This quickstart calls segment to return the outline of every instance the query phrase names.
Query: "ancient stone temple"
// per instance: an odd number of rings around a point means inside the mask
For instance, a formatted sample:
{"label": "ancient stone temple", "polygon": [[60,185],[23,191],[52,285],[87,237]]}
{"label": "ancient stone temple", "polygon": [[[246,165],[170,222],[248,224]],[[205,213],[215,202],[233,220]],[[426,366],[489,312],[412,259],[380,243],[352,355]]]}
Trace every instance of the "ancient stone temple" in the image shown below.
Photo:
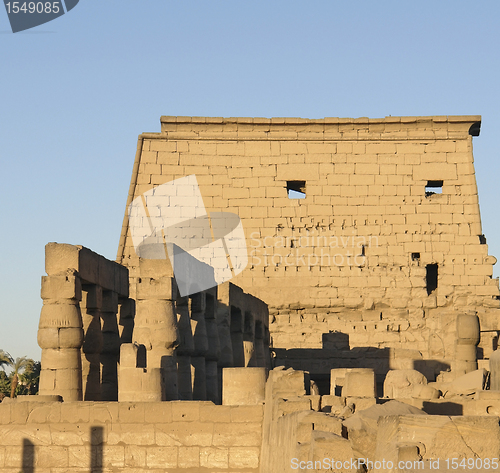
{"label": "ancient stone temple", "polygon": [[[487,359],[496,347],[499,301],[498,281],[491,278],[495,258],[489,255],[481,225],[472,151],[472,140],[480,131],[480,116],[451,117],[388,117],[384,119],[293,119],[161,117],[161,133],[140,135],[129,195],[129,202],[156,186],[194,173],[206,208],[211,212],[231,211],[241,217],[250,257],[249,266],[232,281],[269,305],[272,341],[279,364],[308,371],[322,387],[327,387],[331,367],[373,367],[381,381],[389,368],[412,368],[416,366],[430,378],[453,368],[464,371],[476,361],[475,348],[456,347],[458,314],[479,316],[481,335],[478,357]],[[132,278],[137,274],[137,260],[125,216],[117,261],[128,267]]]}
{"label": "ancient stone temple", "polygon": [[140,134],[116,263],[82,246],[50,242],[46,247],[38,341],[43,353],[39,395],[5,399],[0,405],[0,473],[125,472],[189,473],[388,472],[423,470],[498,470],[500,459],[500,356],[498,347],[500,291],[481,226],[471,140],[480,134],[479,116],[339,119],[161,117],[161,133]]}

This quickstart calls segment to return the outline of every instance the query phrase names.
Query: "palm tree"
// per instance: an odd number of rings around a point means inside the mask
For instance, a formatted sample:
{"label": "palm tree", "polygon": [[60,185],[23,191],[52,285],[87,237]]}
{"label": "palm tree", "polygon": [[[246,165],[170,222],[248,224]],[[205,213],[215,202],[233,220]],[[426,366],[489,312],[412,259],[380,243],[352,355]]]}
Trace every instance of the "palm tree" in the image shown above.
{"label": "palm tree", "polygon": [[0,368],[2,368],[5,372],[5,366],[12,366],[13,362],[13,361],[12,357],[8,353],[1,349],[0,350]]}
{"label": "palm tree", "polygon": [[9,395],[10,391],[10,380],[4,371],[0,371],[0,402],[7,396]]}
{"label": "palm tree", "polygon": [[27,359],[27,365],[23,373],[19,375],[20,382],[23,388],[22,394],[34,395],[38,392],[39,380],[41,367],[41,363],[32,359]]}
{"label": "palm tree", "polygon": [[30,360],[25,357],[18,357],[12,365],[13,370],[13,374],[11,382],[11,398],[15,398],[15,392],[19,382],[19,376],[20,372],[26,369],[29,364]]}

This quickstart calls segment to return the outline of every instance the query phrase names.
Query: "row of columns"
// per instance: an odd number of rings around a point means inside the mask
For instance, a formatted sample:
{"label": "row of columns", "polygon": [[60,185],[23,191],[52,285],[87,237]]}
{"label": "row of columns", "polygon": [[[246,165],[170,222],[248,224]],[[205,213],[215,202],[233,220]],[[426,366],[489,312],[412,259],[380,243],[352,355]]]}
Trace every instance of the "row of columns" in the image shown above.
{"label": "row of columns", "polygon": [[[241,292],[238,302],[238,307],[219,302],[216,287],[184,297],[179,295],[167,261],[157,260],[140,260],[140,275],[137,279],[135,291],[137,301],[135,323],[131,345],[121,347],[119,400],[210,400],[219,405],[222,401],[222,369],[228,367],[270,367],[270,360],[268,347],[269,333],[265,323],[257,318],[263,314],[253,314],[251,303],[245,311],[245,294]],[[138,360],[145,355],[145,363]],[[267,306],[259,301],[265,309],[267,314]]]}
{"label": "row of columns", "polygon": [[121,339],[118,323],[118,312],[121,301],[124,324],[122,335],[130,337],[129,326],[133,316],[130,312],[133,305],[129,299],[120,299],[118,293],[81,280],[77,271],[68,269],[67,273],[42,277],[42,296],[43,302],[38,331],[38,342],[42,350],[42,368],[40,376],[40,395],[61,395],[65,401],[91,400],[118,401],[118,367]]}
{"label": "row of columns", "polygon": [[42,366],[39,391],[41,395],[61,395],[65,401],[168,400],[178,399],[222,401],[222,369],[232,367],[270,367],[267,305],[229,283],[184,297],[179,296],[171,268],[166,260],[141,260],[140,275],[135,282],[135,300],[128,299],[128,274],[126,269],[84,248],[70,245],[50,244],[46,246],[46,267],[48,275],[43,277],[41,294],[43,301],[37,341],[42,349]]}

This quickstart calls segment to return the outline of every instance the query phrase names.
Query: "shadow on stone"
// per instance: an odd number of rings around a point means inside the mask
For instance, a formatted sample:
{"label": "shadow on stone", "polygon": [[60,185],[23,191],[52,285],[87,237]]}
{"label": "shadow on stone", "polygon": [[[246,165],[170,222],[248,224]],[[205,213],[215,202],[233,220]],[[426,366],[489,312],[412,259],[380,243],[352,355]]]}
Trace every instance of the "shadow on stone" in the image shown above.
{"label": "shadow on stone", "polygon": [[463,405],[458,403],[448,402],[437,403],[429,402],[423,402],[422,410],[430,415],[461,416],[463,415]]}
{"label": "shadow on stone", "polygon": [[101,426],[92,426],[91,429],[91,447],[90,470],[91,473],[102,473],[103,469],[103,452],[104,432],[104,428]]}
{"label": "shadow on stone", "polygon": [[27,439],[23,439],[22,460],[22,473],[34,473],[35,471],[34,465],[35,459],[35,445],[31,441]]}

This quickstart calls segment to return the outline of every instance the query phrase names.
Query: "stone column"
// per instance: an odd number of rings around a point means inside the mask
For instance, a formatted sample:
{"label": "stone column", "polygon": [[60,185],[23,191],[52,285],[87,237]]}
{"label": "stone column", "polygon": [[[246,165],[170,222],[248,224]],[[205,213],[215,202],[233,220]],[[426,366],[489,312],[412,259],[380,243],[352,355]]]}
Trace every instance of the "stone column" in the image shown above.
{"label": "stone column", "polygon": [[101,327],[102,290],[100,286],[94,285],[83,285],[81,308],[84,338],[81,355],[82,363],[82,380],[83,400],[88,401],[97,401],[101,400],[101,375],[100,356],[103,341]]}
{"label": "stone column", "polygon": [[255,323],[254,318],[251,312],[247,311],[245,312],[244,325],[243,340],[244,360],[245,358],[244,365],[246,367],[257,367],[255,356]]}
{"label": "stone column", "polygon": [[230,326],[230,308],[219,301],[216,301],[216,319],[219,337],[220,351],[220,355],[218,363],[219,367],[233,367],[233,356]]}
{"label": "stone column", "polygon": [[130,343],[123,343],[120,348],[119,385],[119,402],[160,402],[163,400],[162,373],[162,368],[152,368],[145,370],[137,366],[138,352],[138,347]]}
{"label": "stone column", "polygon": [[82,401],[82,382],[81,349],[83,342],[82,318],[79,303],[81,299],[81,283],[75,270],[68,270],[67,272],[50,276],[42,277],[42,287],[41,294],[43,302],[40,318],[38,334],[38,343],[42,350],[42,365],[39,394],[44,395],[61,395],[65,401]]}
{"label": "stone column", "polygon": [[103,291],[103,299],[102,316],[103,324],[102,329],[103,345],[101,354],[102,376],[102,401],[118,401],[118,374],[117,370],[120,351],[120,342],[119,331],[117,322],[118,300],[118,294],[113,291]]}
{"label": "stone column", "polygon": [[456,330],[457,328],[457,338],[455,348],[455,352],[456,356],[454,368],[458,375],[467,373],[471,371],[477,370],[478,364],[477,366],[476,346],[478,345],[480,338],[480,333],[479,320],[477,315],[459,314],[457,317]]}
{"label": "stone column", "polygon": [[193,400],[191,368],[191,356],[194,352],[194,343],[189,312],[189,301],[188,297],[179,297],[176,302],[177,321],[179,334],[179,345],[176,350],[178,385],[179,396],[181,400]]}
{"label": "stone column", "polygon": [[230,303],[230,293],[231,283],[227,282],[217,286],[217,299],[215,302],[216,319],[218,328],[220,348],[220,356],[218,364],[220,371],[220,383],[222,383],[222,367],[234,367],[230,325],[231,318]]}
{"label": "stone column", "polygon": [[222,374],[223,368],[234,366],[230,326],[230,316],[229,293],[230,283],[225,283],[217,286],[217,297],[214,303],[215,307],[216,320],[217,326],[220,349],[220,353],[217,366],[217,375],[218,389],[220,402],[222,402]]}
{"label": "stone column", "polygon": [[215,316],[216,316],[216,291],[210,294],[210,291],[206,291],[206,301],[205,320],[207,332],[208,344],[208,350],[206,356],[206,374],[207,400],[214,402],[216,404],[221,404],[222,400],[219,386],[218,371],[218,362],[220,355],[220,348],[218,328]]}
{"label": "stone column", "polygon": [[154,368],[159,368],[163,369],[162,385],[165,392],[163,396],[164,400],[178,400],[178,393],[177,368],[174,351],[178,343],[177,319],[175,311],[174,302],[177,296],[175,281],[171,276],[172,272],[168,260],[146,260],[140,259],[139,267],[140,273],[136,286],[136,312],[133,336],[133,342],[145,346],[147,355],[147,369]]}
{"label": "stone column", "polygon": [[264,332],[262,323],[259,321],[257,321],[255,327],[255,353],[256,365],[254,366],[261,367],[266,367],[266,349],[264,343]]}
{"label": "stone column", "polygon": [[265,351],[265,364],[264,366],[270,370],[274,368],[273,363],[271,356],[271,338],[270,333],[268,327],[264,326],[263,327],[263,332],[264,334],[263,343]]}
{"label": "stone column", "polygon": [[230,327],[231,333],[232,350],[233,354],[233,361],[234,367],[245,367],[245,356],[243,340],[243,323],[241,309],[231,306],[231,323]]}
{"label": "stone column", "polygon": [[193,391],[193,400],[206,400],[207,393],[206,386],[206,364],[205,357],[208,352],[208,340],[205,319],[206,300],[204,292],[200,292],[190,296],[190,307],[191,325],[194,343],[194,352],[191,358]]}
{"label": "stone column", "polygon": [[497,349],[491,354],[489,359],[490,377],[490,390],[500,391],[500,349]]}
{"label": "stone column", "polygon": [[120,305],[119,312],[119,325],[120,343],[132,343],[132,337],[134,325],[135,307],[135,300],[128,298],[127,299],[119,300]]}

